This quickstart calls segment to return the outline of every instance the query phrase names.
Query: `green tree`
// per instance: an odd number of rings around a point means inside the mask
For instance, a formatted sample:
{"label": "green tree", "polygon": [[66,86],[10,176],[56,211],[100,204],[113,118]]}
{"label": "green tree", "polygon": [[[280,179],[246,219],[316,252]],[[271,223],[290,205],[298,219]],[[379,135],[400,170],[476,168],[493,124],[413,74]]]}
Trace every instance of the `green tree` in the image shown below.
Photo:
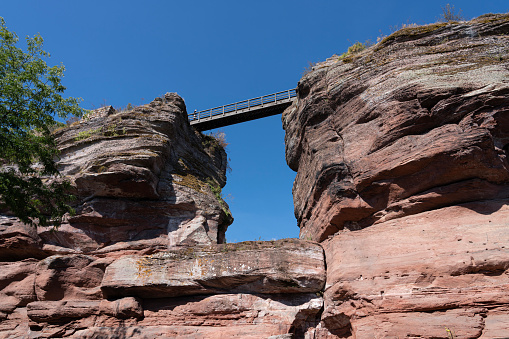
{"label": "green tree", "polygon": [[49,58],[49,54],[42,50],[43,40],[39,35],[26,38],[26,52],[17,46],[19,39],[17,35],[7,29],[4,19],[0,17],[0,166],[0,209],[10,211],[26,224],[46,226],[52,223],[60,224],[64,214],[73,211],[69,203],[73,197],[68,192],[70,184],[60,177],[55,162],[59,153],[50,129],[57,124],[55,117],[82,116],[85,111],[78,106],[79,98],[64,98],[60,95],[66,90],[61,81],[65,67],[61,65],[49,67],[44,60]]}

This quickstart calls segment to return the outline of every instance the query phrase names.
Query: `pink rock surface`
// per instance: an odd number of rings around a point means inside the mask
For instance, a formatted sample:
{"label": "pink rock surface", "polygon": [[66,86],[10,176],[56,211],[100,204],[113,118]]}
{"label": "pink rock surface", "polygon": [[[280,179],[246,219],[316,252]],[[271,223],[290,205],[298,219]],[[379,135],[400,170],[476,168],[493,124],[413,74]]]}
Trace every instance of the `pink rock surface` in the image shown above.
{"label": "pink rock surface", "polygon": [[27,305],[27,314],[31,321],[46,323],[61,323],[75,318],[80,319],[95,315],[105,314],[117,318],[139,318],[143,317],[143,310],[138,300],[130,297],[125,298],[113,301],[101,300],[81,300],[39,301],[33,302]]}
{"label": "pink rock surface", "polygon": [[298,87],[298,101],[283,114],[288,164],[298,172],[294,186],[295,209],[303,239],[314,239],[321,244],[300,239],[220,245],[231,219],[227,205],[214,194],[225,182],[226,157],[216,140],[194,133],[186,120],[184,102],[176,95],[168,94],[134,110],[119,112],[107,107],[56,134],[62,151],[61,169],[73,182],[78,197],[77,213],[57,230],[27,228],[9,216],[0,217],[0,325],[0,338],[165,338],[357,338],[509,338],[509,221],[509,166],[507,159],[509,136],[508,38],[509,15],[488,15],[465,23],[445,23],[405,28],[359,54],[331,58],[303,77]]}
{"label": "pink rock surface", "polygon": [[211,296],[144,300],[144,319],[138,322],[135,326],[117,327],[112,327],[108,321],[99,322],[92,328],[78,331],[73,335],[78,338],[95,338],[99,336],[116,335],[120,336],[146,338],[162,337],[171,338],[267,338],[272,337],[291,338],[283,334],[296,333],[297,337],[302,336],[307,327],[316,325],[317,317],[322,307],[322,300],[314,294],[295,295],[289,296],[274,295],[234,294],[224,294]]}
{"label": "pink rock surface", "polygon": [[[473,203],[445,208],[384,222],[360,231],[340,233],[324,243],[328,270],[325,298],[325,310],[321,318],[327,328],[338,326],[337,331],[351,330],[357,338],[368,338],[374,334],[388,339],[395,334],[428,338],[447,338],[446,333],[438,334],[445,326],[455,331],[457,337],[478,338],[483,332],[486,316],[491,317],[491,311],[509,303],[506,291],[509,286],[508,272],[509,266],[509,206],[502,200],[495,211],[492,203]],[[509,313],[502,317],[493,315],[494,328],[502,328],[509,325]]]}
{"label": "pink rock surface", "polygon": [[487,17],[460,24],[440,24],[402,29],[375,46],[341,61],[336,57],[316,66],[314,70],[302,78],[298,86],[298,100],[283,113],[287,161],[291,168],[298,170],[293,189],[295,208],[302,238],[320,241],[345,228],[355,230],[388,220],[447,206],[473,201],[508,197],[509,167],[506,154],[509,143],[509,121],[507,114],[509,88],[505,79],[509,78],[508,58],[495,59],[490,56],[496,51],[508,48],[508,41],[500,36],[509,31],[507,15],[497,17]]}
{"label": "pink rock surface", "polygon": [[43,243],[36,230],[31,226],[23,224],[17,218],[0,215],[0,260],[12,261],[13,260],[20,260],[30,258],[43,258],[48,255],[42,250]]}
{"label": "pink rock surface", "polygon": [[0,216],[0,261],[0,295],[0,338],[153,338],[157,337],[206,338],[232,337],[246,338],[303,336],[308,328],[317,326],[323,303],[320,293],[325,283],[325,264],[322,246],[315,243],[293,239],[277,241],[223,244],[225,231],[232,220],[228,207],[217,193],[225,183],[226,155],[216,139],[193,132],[188,123],[182,99],[172,93],[147,105],[121,112],[108,108],[99,110],[84,120],[56,133],[63,154],[59,164],[64,175],[71,180],[77,196],[76,215],[68,218],[58,229],[29,227],[8,216]]}
{"label": "pink rock surface", "polygon": [[26,260],[15,262],[0,262],[0,321],[7,318],[16,308],[25,306],[30,302],[36,300],[36,296],[34,288],[35,274],[36,270],[37,260],[33,259],[26,259]]}
{"label": "pink rock surface", "polygon": [[86,299],[95,300],[102,299],[102,293],[100,289],[100,285],[103,277],[105,266],[103,262],[92,257],[83,255],[57,255],[46,258],[38,263],[35,281],[35,292],[39,301],[50,301],[80,299]]}

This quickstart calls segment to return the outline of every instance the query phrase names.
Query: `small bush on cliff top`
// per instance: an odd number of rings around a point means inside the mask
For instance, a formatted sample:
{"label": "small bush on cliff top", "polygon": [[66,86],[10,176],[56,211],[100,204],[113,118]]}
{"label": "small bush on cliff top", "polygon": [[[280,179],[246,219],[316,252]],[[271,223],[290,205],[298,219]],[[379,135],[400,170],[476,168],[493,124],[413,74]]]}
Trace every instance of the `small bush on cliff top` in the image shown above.
{"label": "small bush on cliff top", "polygon": [[367,43],[356,42],[351,46],[348,48],[347,52],[342,55],[342,56],[346,56],[346,55],[358,53],[366,49],[367,47]]}
{"label": "small bush on cliff top", "polygon": [[304,68],[304,70],[302,74],[302,76],[303,76],[313,71],[313,67],[317,64],[314,62],[309,61],[308,64],[308,66]]}
{"label": "small bush on cliff top", "polygon": [[217,146],[219,146],[225,150],[228,144],[226,141],[226,135],[225,133],[221,131],[216,131],[218,132],[213,132],[206,134],[199,132],[198,133],[202,139],[202,144],[204,148],[212,148],[212,152]]}
{"label": "small bush on cliff top", "polygon": [[450,4],[446,4],[446,6],[442,8],[442,13],[440,17],[439,21],[445,22],[456,21],[460,21],[464,20],[464,18],[461,14],[462,10],[460,8],[456,14],[455,8],[452,4],[452,7]]}
{"label": "small bush on cliff top", "polygon": [[215,139],[220,146],[224,149],[228,146],[228,143],[226,141],[226,134],[222,131],[218,131],[213,133],[211,133],[207,135]]}

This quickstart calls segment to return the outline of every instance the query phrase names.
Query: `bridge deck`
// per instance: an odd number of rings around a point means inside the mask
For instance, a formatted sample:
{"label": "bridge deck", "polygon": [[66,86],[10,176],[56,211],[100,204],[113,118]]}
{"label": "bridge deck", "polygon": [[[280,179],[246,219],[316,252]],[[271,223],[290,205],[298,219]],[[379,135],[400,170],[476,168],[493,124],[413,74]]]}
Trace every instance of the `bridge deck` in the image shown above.
{"label": "bridge deck", "polygon": [[226,126],[282,113],[296,98],[296,89],[288,90],[267,95],[234,103],[188,114],[190,124],[198,130],[203,131]]}

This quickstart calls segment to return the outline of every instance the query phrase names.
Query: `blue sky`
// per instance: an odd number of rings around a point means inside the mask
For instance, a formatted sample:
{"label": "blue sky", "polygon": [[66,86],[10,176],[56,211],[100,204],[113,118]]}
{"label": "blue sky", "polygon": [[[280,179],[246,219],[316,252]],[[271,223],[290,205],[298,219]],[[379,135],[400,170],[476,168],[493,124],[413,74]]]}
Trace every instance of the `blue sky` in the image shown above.
{"label": "blue sky", "polygon": [[[408,23],[424,24],[436,21],[446,3],[452,3],[468,19],[490,12],[496,13],[509,12],[509,0],[489,1],[339,1],[325,0],[191,1],[150,0],[138,1],[111,1],[17,0],[0,2],[0,16],[4,17],[8,28],[20,37],[40,33],[45,41],[44,49],[52,54],[48,64],[63,63],[66,67],[64,82],[68,89],[65,95],[83,98],[82,107],[89,109],[100,107],[104,103],[116,106],[146,103],[167,92],[176,92],[184,98],[189,112],[209,108],[295,87],[308,63],[322,61],[334,54],[340,54],[357,41],[376,41],[377,37],[391,32],[391,27]],[[231,208],[235,221],[226,233],[229,242],[259,239],[267,240],[299,236],[294,214],[291,191],[295,173],[287,167],[284,158],[284,133],[279,115],[224,128],[232,172],[228,174],[228,182],[223,191]]]}

